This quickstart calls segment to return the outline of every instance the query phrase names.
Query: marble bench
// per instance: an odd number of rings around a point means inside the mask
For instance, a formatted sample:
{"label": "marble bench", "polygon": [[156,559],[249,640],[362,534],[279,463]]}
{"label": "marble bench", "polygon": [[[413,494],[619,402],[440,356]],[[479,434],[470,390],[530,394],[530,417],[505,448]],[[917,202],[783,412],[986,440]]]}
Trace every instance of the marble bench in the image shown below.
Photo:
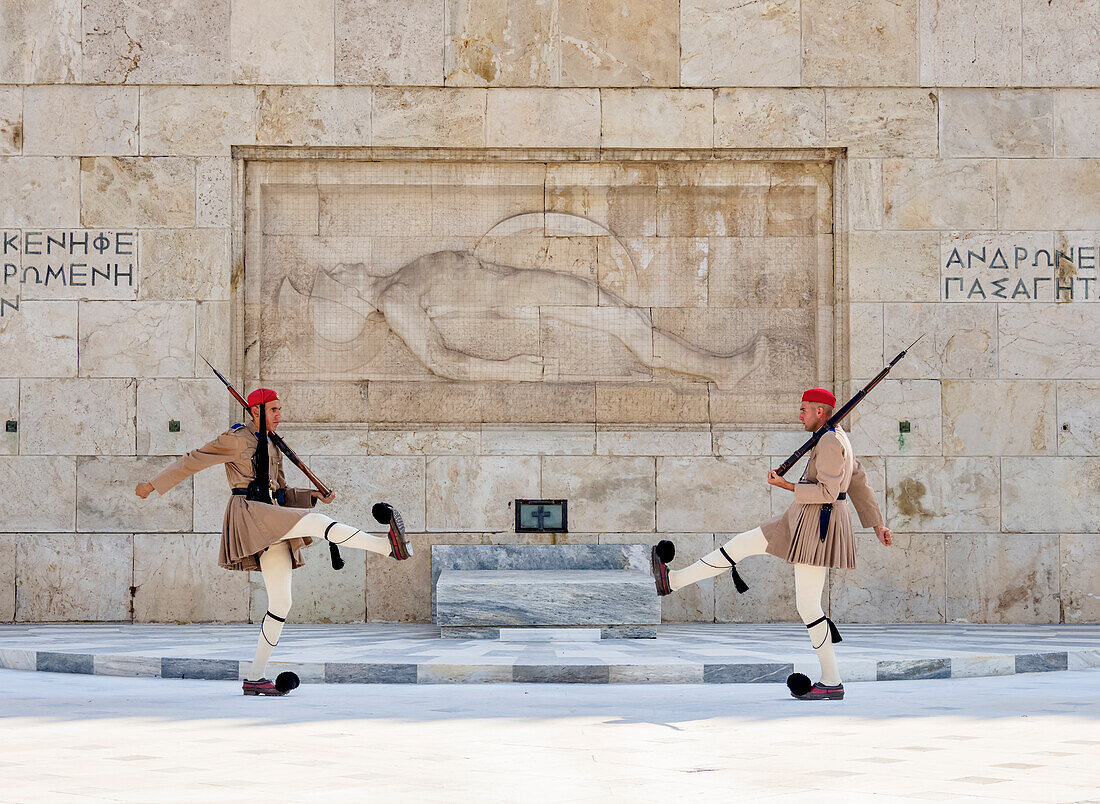
{"label": "marble bench", "polygon": [[649,569],[649,545],[487,545],[467,546],[437,545],[432,548],[433,605],[434,619],[444,638],[499,638],[502,629],[529,628],[575,629],[579,632],[597,629],[602,638],[653,638],[662,614]]}

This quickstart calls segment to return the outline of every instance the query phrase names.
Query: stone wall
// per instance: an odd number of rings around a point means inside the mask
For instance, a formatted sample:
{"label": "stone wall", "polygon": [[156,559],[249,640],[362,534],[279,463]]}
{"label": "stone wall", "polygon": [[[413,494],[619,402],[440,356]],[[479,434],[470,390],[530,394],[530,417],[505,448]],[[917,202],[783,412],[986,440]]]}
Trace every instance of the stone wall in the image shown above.
{"label": "stone wall", "polygon": [[[840,176],[834,249],[839,351],[835,390],[848,394],[922,331],[926,336],[864,405],[851,430],[898,536],[890,551],[862,533],[859,570],[833,574],[829,594],[834,619],[851,621],[1100,622],[1100,517],[1092,500],[1100,489],[1100,312],[1095,264],[1100,233],[1100,53],[1100,10],[1088,4],[1041,0],[941,3],[930,0],[869,0],[856,15],[839,0],[738,2],[648,0],[504,4],[483,0],[202,0],[16,0],[0,11],[0,216],[4,284],[0,289],[0,420],[17,423],[0,440],[0,621],[242,621],[264,610],[261,579],[219,571],[215,560],[225,483],[215,470],[141,505],[131,489],[237,415],[197,355],[243,373],[243,211],[235,193],[245,170],[233,147],[347,147],[486,148],[645,149],[836,149]],[[361,424],[362,418],[335,425],[288,425],[285,436],[339,495],[333,515],[364,523],[372,500],[383,495],[405,510],[418,555],[405,565],[354,555],[340,574],[316,550],[295,584],[296,620],[426,620],[429,544],[547,541],[511,534],[508,502],[518,497],[570,498],[570,542],[648,542],[670,534],[688,559],[785,506],[788,497],[765,486],[764,474],[802,440],[796,430],[708,424]],[[750,593],[738,597],[725,576],[664,602],[668,620],[794,620],[790,567],[762,558],[744,562]]]}

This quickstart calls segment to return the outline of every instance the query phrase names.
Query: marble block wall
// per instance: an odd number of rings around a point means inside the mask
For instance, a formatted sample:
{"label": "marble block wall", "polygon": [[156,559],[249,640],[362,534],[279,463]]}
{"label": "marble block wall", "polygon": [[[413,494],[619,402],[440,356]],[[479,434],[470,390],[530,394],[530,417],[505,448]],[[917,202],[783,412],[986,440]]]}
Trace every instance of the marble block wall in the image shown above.
{"label": "marble block wall", "polygon": [[[479,0],[292,0],[274,5],[256,0],[17,0],[0,11],[0,486],[0,621],[243,621],[263,614],[262,582],[215,566],[225,483],[215,469],[141,504],[132,487],[233,421],[238,412],[199,358],[236,367],[245,347],[240,309],[245,281],[240,180],[249,149],[341,149],[348,160],[372,148],[488,148],[620,149],[761,149],[828,154],[838,165],[832,244],[838,348],[833,389],[847,396],[923,331],[925,337],[861,407],[850,428],[897,538],[889,550],[861,532],[859,569],[832,575],[827,600],[834,619],[871,622],[1100,622],[1100,515],[1092,501],[1100,490],[1100,312],[1096,266],[1100,236],[1100,56],[1095,47],[1100,15],[1094,4],[1018,0],[942,3],[925,0],[867,0],[857,16],[838,0],[784,0],[743,4],[706,0],[503,4]],[[721,422],[662,427],[635,416],[565,425],[493,422],[493,394],[476,399],[474,421],[370,423],[370,395],[346,389],[338,400],[304,390],[288,399],[287,439],[338,492],[333,515],[369,524],[369,501],[384,495],[404,509],[418,554],[403,565],[355,553],[338,575],[318,549],[298,577],[293,620],[428,621],[430,544],[677,542],[679,566],[785,506],[788,497],[765,486],[765,473],[801,442],[797,430]],[[764,557],[743,562],[749,593],[738,597],[726,575],[661,601],[666,621],[794,620],[790,567]],[[568,496],[572,533],[555,537],[511,534],[509,500]],[[338,406],[346,416],[329,424],[294,423],[293,407]]]}

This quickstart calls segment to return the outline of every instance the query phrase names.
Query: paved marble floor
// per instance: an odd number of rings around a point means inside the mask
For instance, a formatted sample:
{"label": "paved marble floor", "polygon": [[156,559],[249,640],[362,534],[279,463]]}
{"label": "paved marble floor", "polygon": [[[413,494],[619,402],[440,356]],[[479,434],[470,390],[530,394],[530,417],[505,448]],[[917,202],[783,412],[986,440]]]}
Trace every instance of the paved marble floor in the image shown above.
{"label": "paved marble floor", "polygon": [[1100,669],[971,679],[850,684],[846,701],[813,703],[790,700],[783,685],[330,685],[304,686],[286,699],[243,698],[236,682],[104,677],[0,670],[0,799],[7,804],[107,801],[130,802],[509,802],[846,802],[1080,802],[1100,799]]}
{"label": "paved marble floor", "polygon": [[[425,625],[300,625],[288,623],[275,654],[272,672],[293,668],[306,682],[475,683],[495,681],[617,683],[657,682],[670,683],[781,681],[795,669],[813,676],[818,667],[803,626],[796,624],[690,624],[661,626],[658,639],[611,639],[583,642],[514,642],[474,639],[439,640],[437,628]],[[843,678],[856,681],[983,676],[1100,667],[1100,626],[1028,625],[840,625],[845,639],[836,649]],[[221,679],[237,678],[248,668],[258,632],[257,626],[83,625],[0,626],[0,668],[120,675]]]}

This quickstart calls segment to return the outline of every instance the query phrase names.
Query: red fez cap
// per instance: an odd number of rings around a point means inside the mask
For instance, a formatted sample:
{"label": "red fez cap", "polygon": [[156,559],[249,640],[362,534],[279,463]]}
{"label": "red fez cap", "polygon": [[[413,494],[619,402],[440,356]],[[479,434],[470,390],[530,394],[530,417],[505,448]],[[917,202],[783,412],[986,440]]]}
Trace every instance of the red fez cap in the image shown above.
{"label": "red fez cap", "polygon": [[251,407],[273,401],[278,400],[278,395],[274,390],[266,388],[259,388],[250,393],[246,399],[248,406]]}
{"label": "red fez cap", "polygon": [[831,392],[826,389],[820,388],[812,388],[805,391],[802,397],[802,401],[827,405],[834,408],[836,404],[836,398]]}

